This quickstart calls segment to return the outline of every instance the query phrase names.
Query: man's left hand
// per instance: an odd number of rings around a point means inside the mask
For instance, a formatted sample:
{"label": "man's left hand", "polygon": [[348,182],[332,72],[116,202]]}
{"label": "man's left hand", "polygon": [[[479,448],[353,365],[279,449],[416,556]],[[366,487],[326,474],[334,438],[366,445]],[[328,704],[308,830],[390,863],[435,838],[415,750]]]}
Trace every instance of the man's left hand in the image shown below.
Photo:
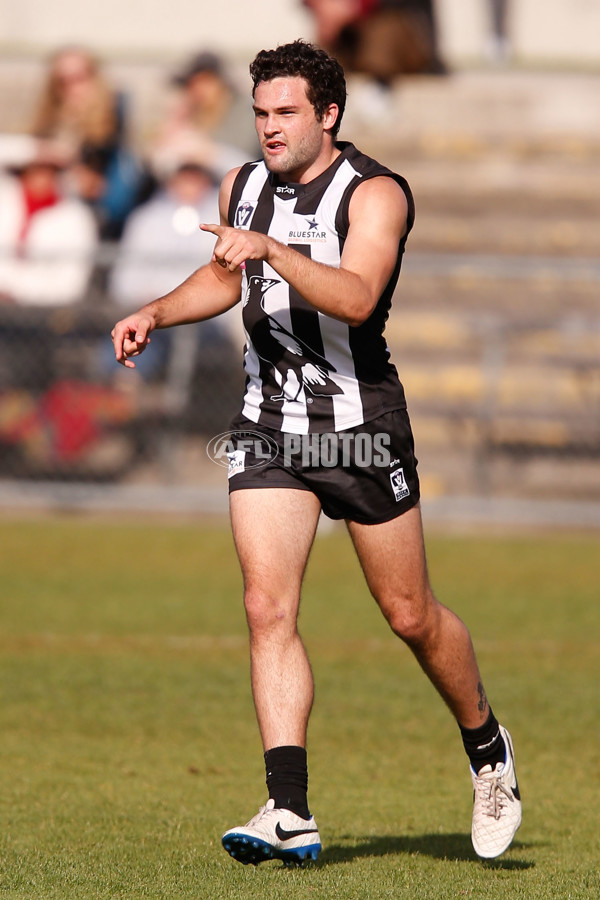
{"label": "man's left hand", "polygon": [[267,260],[269,256],[271,239],[261,233],[237,229],[227,226],[212,224],[201,224],[201,230],[215,234],[217,241],[213,254],[213,260],[223,267],[232,272],[241,267],[247,259],[260,260]]}

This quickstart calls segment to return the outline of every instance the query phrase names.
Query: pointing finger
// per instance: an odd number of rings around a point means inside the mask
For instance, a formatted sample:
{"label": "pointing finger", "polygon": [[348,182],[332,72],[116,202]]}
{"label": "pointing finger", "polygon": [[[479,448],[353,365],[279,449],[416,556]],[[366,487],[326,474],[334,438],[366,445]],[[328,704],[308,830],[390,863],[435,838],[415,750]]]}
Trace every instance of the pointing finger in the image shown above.
{"label": "pointing finger", "polygon": [[200,229],[212,233],[217,236],[221,236],[222,232],[225,230],[223,226],[215,224],[200,224]]}

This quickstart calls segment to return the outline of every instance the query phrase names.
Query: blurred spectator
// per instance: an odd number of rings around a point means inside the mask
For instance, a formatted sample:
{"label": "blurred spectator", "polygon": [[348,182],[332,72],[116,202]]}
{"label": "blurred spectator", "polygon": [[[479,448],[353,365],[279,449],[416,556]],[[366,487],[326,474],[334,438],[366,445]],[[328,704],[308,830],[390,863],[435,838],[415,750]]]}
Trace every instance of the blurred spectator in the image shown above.
{"label": "blurred spectator", "polygon": [[223,62],[220,57],[211,52],[207,51],[194,55],[171,80],[177,92],[155,143],[152,155],[153,166],[160,171],[170,170],[177,161],[187,156],[201,156],[220,180],[232,168],[249,160],[260,158],[260,149],[252,122],[250,103],[246,97],[241,97],[226,74]]}
{"label": "blurred spectator", "polygon": [[508,62],[510,58],[512,50],[509,34],[509,0],[489,0],[490,34],[487,49],[487,55],[491,62],[498,65]]}
{"label": "blurred spectator", "polygon": [[31,158],[24,160],[0,177],[0,299],[22,305],[57,306],[72,304],[83,297],[90,275],[97,243],[97,231],[93,215],[82,202],[66,193],[64,184],[65,158],[56,147],[46,142],[38,142]]}
{"label": "blurred spectator", "polygon": [[[163,188],[133,212],[126,225],[109,285],[110,296],[118,304],[133,308],[170,291],[183,281],[197,268],[211,259],[215,241],[214,235],[199,230],[200,223],[219,222],[218,191],[213,174],[195,158],[184,157],[168,177]],[[167,363],[173,335],[170,331],[157,331],[153,336],[153,354],[139,359],[138,370],[142,376],[149,378],[161,373]],[[230,340],[230,321],[227,316],[189,327],[195,335],[193,342],[187,344],[191,358],[199,345]],[[112,346],[107,342],[103,354],[102,369],[116,369]]]}
{"label": "blurred spectator", "polygon": [[440,74],[446,71],[438,53],[433,5],[431,0],[302,0],[315,16],[316,41],[327,51],[337,57],[348,73],[359,73],[369,75],[382,86],[389,87],[398,75],[423,73]]}
{"label": "blurred spectator", "polygon": [[126,123],[126,100],[124,94],[114,90],[104,78],[98,61],[89,50],[79,47],[66,47],[54,54],[50,61],[31,130],[36,136],[60,141],[71,158],[78,161],[77,186],[81,196],[91,205],[97,217],[102,237],[116,239],[120,236],[126,217],[138,201],[146,182],[142,166],[127,144]]}
{"label": "blurred spectator", "polygon": [[201,223],[219,221],[218,202],[218,190],[210,172],[198,163],[190,161],[177,166],[162,188],[148,201],[140,206],[131,214],[124,231],[110,282],[110,294],[116,302],[133,308],[170,291],[188,277],[192,271],[210,260],[215,242],[214,235],[198,230]]}

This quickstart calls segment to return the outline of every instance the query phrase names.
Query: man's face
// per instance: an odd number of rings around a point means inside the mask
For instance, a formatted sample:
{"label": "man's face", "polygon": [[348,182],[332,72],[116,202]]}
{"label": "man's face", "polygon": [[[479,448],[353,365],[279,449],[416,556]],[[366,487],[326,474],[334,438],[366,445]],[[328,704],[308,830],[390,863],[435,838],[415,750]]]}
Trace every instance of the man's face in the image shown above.
{"label": "man's face", "polygon": [[[278,77],[268,81],[259,83],[256,88],[254,98],[255,124],[267,168],[287,180],[300,182],[305,174],[322,158],[328,166],[326,158],[332,146],[331,138],[324,130],[335,122],[335,113],[326,113],[322,120],[317,119],[314,108],[307,97],[305,78],[297,77]],[[337,107],[333,106],[332,110],[337,111]]]}

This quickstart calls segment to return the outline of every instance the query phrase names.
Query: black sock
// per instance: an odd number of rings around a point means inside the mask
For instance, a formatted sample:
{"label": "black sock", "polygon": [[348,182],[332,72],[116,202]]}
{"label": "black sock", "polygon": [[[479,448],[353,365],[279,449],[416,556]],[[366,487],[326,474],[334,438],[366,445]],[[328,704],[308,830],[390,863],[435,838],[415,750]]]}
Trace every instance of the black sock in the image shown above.
{"label": "black sock", "polygon": [[273,799],[277,808],[289,809],[297,815],[306,819],[310,818],[307,802],[308,779],[306,750],[299,746],[283,746],[270,749],[264,753],[266,773],[266,781],[269,794],[269,798]]}
{"label": "black sock", "polygon": [[464,746],[473,768],[477,773],[486,765],[490,765],[494,769],[497,763],[505,761],[505,744],[499,729],[499,725],[490,708],[488,719],[483,726],[473,729],[467,729],[459,724]]}

